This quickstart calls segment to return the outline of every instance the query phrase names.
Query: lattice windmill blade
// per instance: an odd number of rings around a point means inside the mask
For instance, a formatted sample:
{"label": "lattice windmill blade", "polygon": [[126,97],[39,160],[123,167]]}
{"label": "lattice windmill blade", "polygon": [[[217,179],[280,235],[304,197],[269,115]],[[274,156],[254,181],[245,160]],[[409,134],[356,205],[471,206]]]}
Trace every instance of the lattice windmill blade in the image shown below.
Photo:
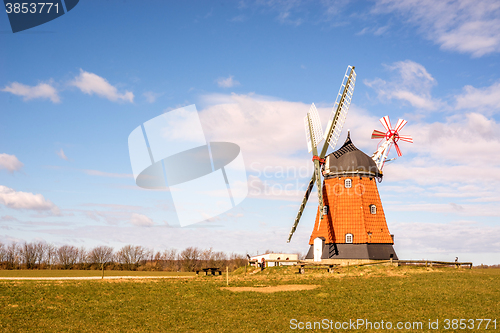
{"label": "lattice windmill blade", "polygon": [[401,130],[407,123],[407,121],[403,119],[398,119],[398,121],[394,130],[397,132],[401,131]]}
{"label": "lattice windmill blade", "polygon": [[289,234],[289,236],[287,242],[289,243],[294,233],[295,232],[301,217],[306,205],[311,192],[314,186],[314,184],[316,180],[316,173],[314,172],[308,185],[307,189],[305,193],[298,212],[293,225]]}
{"label": "lattice windmill blade", "polygon": [[329,145],[334,149],[336,145],[346,118],[349,107],[352,99],[356,78],[356,74],[354,70],[354,66],[348,66],[333,109],[324,137],[326,140],[320,153],[316,156],[318,153],[316,147],[321,141],[321,132],[317,129],[322,129],[321,124],[317,115],[317,110],[314,104],[311,107],[304,120],[309,152],[313,151],[313,159],[315,166],[315,171],[310,181],[293,225],[289,235],[288,241],[289,243],[296,229],[311,192],[316,181],[318,188],[318,196],[320,211],[323,211],[323,205],[321,179],[321,175],[319,161],[322,161],[326,154]]}
{"label": "lattice windmill blade", "polygon": [[386,130],[386,131],[390,131],[392,128],[390,121],[389,116],[384,116],[386,117],[381,118],[380,121]]}
{"label": "lattice windmill blade", "polygon": [[323,130],[320,118],[316,107],[314,103],[313,102],[309,111],[310,117],[312,121],[313,135],[316,146],[323,140]]}
{"label": "lattice windmill blade", "polygon": [[310,132],[310,129],[309,118],[307,114],[304,118],[304,125],[305,129],[306,139],[308,150],[308,152],[311,152],[313,147],[313,145],[311,139],[312,136]]}
{"label": "lattice windmill blade", "polygon": [[[317,109],[313,103],[310,108],[307,115],[305,116],[304,121],[308,151],[311,152],[313,147],[317,147],[319,143],[323,140],[323,132],[320,118]],[[310,132],[310,128],[312,128],[312,136]],[[313,142],[311,142],[311,137],[313,138]]]}
{"label": "lattice windmill blade", "polygon": [[[343,125],[344,125],[352,98],[356,79],[356,74],[353,66],[348,66],[335,103],[327,125],[327,130],[325,133],[325,140],[334,150],[341,133]],[[326,149],[324,149],[324,150],[326,154]]]}
{"label": "lattice windmill blade", "polygon": [[[305,124],[308,147],[313,152],[314,172],[308,186],[297,215],[289,235],[288,241],[289,243],[296,229],[315,182],[317,183],[318,191],[318,198],[320,211],[323,211],[323,201],[321,189],[322,189],[321,180],[321,167],[319,162],[320,158],[318,157],[317,146],[317,142],[322,140],[321,133],[317,128],[321,129],[321,124],[314,103],[313,103],[305,118]],[[312,129],[314,125],[316,128]],[[313,135],[316,134],[316,137]]]}

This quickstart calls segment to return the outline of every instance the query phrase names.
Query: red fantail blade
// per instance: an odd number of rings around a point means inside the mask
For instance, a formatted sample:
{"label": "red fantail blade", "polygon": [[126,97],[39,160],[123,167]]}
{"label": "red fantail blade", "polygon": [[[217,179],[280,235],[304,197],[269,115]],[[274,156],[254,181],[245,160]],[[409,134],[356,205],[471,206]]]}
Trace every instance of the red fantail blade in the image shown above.
{"label": "red fantail blade", "polygon": [[387,132],[391,130],[391,125],[390,121],[389,116],[386,116],[382,118],[381,117],[380,121],[386,130]]}
{"label": "red fantail blade", "polygon": [[413,140],[411,136],[409,135],[399,135],[399,140],[405,141],[406,142],[413,143]]}
{"label": "red fantail blade", "polygon": [[398,121],[394,130],[397,132],[401,131],[401,130],[407,123],[407,121],[403,119],[398,119]]}
{"label": "red fantail blade", "polygon": [[371,139],[380,139],[385,138],[385,133],[377,130],[374,130],[372,134]]}
{"label": "red fantail blade", "polygon": [[402,153],[397,143],[395,141],[394,143],[398,156],[400,156],[398,157],[402,156]]}

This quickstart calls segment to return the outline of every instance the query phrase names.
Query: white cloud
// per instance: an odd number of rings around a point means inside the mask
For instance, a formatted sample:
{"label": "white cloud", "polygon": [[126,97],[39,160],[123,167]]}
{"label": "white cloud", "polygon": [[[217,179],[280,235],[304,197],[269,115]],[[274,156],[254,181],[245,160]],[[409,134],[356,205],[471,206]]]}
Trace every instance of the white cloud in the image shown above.
{"label": "white cloud", "polygon": [[150,91],[146,91],[148,92],[143,93],[143,95],[148,103],[154,103],[157,99],[159,97],[163,95],[162,93],[155,93]]}
{"label": "white cloud", "polygon": [[[399,142],[404,156],[384,167],[384,182],[380,188],[389,199],[394,197],[401,201],[390,206],[395,211],[428,212],[469,216],[500,216],[500,209],[493,204],[500,198],[500,175],[498,171],[500,164],[500,156],[494,152],[500,151],[500,124],[479,112],[451,116],[440,122],[429,123],[418,121],[409,123],[401,133],[413,136],[415,143]],[[311,105],[298,102],[284,101],[252,94],[244,95],[233,94],[229,95],[214,94],[205,96],[203,102],[208,104],[199,112],[207,139],[211,141],[227,141],[239,144],[249,175],[249,197],[293,201],[301,200],[308,179],[312,173],[312,164],[304,140],[303,117]],[[378,118],[352,104],[338,147],[342,144],[348,129],[351,129],[351,137],[356,146],[369,155],[376,149],[377,141],[369,139],[372,130],[381,128]],[[429,87],[435,83],[428,71],[418,66],[394,66],[408,89],[413,85],[420,89],[423,85]],[[318,111],[324,125],[332,108],[319,106]],[[392,148],[389,158],[397,156]],[[415,76],[424,83],[414,82]]]}
{"label": "white cloud", "polygon": [[411,134],[414,139],[414,144],[400,143],[403,156],[393,163],[387,164],[384,168],[384,182],[380,188],[386,198],[396,200],[388,205],[390,211],[427,212],[465,216],[500,216],[500,207],[497,203],[500,199],[500,156],[496,152],[500,150],[500,124],[493,119],[479,113],[462,114],[452,116],[441,122],[427,123],[409,123],[405,128],[405,134]]}
{"label": "white cloud", "polygon": [[303,18],[294,17],[301,14],[301,8],[304,3],[300,0],[261,0],[252,3],[259,7],[263,7],[279,14],[276,18],[281,24],[288,24],[298,26],[303,22]]}
{"label": "white cloud", "polygon": [[94,176],[106,177],[117,178],[133,178],[133,175],[131,174],[127,174],[113,173],[105,172],[97,170],[84,169],[83,172],[89,175]]}
{"label": "white cloud", "polygon": [[11,93],[15,95],[22,96],[25,101],[33,99],[50,99],[54,103],[60,103],[60,98],[57,91],[51,84],[47,83],[40,83],[35,86],[30,86],[22,84],[17,82],[13,82],[10,86],[6,86],[2,91]]}
{"label": "white cloud", "polygon": [[[421,157],[426,156],[434,161],[432,164],[442,165],[449,164],[455,167],[463,166],[476,167],[486,170],[500,166],[500,155],[494,153],[500,150],[500,125],[495,120],[478,113],[470,113],[464,115],[460,114],[450,117],[443,122],[409,124],[405,127],[405,131],[413,134],[415,143],[411,145],[405,145],[409,151],[420,153]],[[420,161],[415,165],[425,167],[432,166],[427,161]],[[475,178],[481,175],[475,175]]]}
{"label": "white cloud", "polygon": [[203,96],[203,102],[210,105],[200,111],[200,116],[207,138],[212,141],[224,141],[235,142],[241,146],[246,162],[261,161],[267,164],[278,165],[296,165],[289,156],[306,147],[303,131],[303,118],[310,106],[305,103],[281,101],[250,94],[246,95],[224,95],[217,94]]}
{"label": "white cloud", "polygon": [[346,24],[340,21],[344,18],[340,15],[349,3],[349,0],[321,0],[319,4],[321,8],[319,11],[319,15],[312,15],[309,6],[311,2],[302,0],[259,0],[245,3],[244,1],[240,1],[240,7],[243,8],[249,6],[253,6],[258,8],[262,8],[264,12],[268,12],[277,13],[276,20],[280,23],[295,26],[299,26],[305,22],[313,21],[316,24],[323,21],[331,24],[335,20],[335,25]]}
{"label": "white cloud", "polygon": [[114,226],[122,225],[124,221],[127,221],[130,217],[129,213],[125,211],[102,210],[96,210],[92,211],[83,211],[82,213],[88,218],[99,222],[101,217],[105,222],[110,225],[116,225]]}
{"label": "white cloud", "polygon": [[233,76],[230,76],[226,78],[218,78],[216,81],[219,87],[228,88],[239,85],[241,83],[237,82],[239,81],[233,80]]}
{"label": "white cloud", "polygon": [[375,90],[381,100],[390,100],[395,99],[405,101],[409,103],[414,107],[418,109],[429,110],[435,110],[445,105],[442,102],[431,97],[431,88],[436,85],[436,81],[427,71],[424,66],[410,60],[404,60],[385,67],[391,71],[396,71],[398,75],[391,81],[387,81],[377,78],[373,80],[364,80],[364,83]]}
{"label": "white cloud", "polygon": [[[249,179],[249,195],[255,197],[261,197],[296,201],[301,199],[305,190],[305,186],[313,172],[313,164],[306,144],[303,119],[310,107],[310,104],[285,101],[274,98],[252,94],[241,95],[233,94],[229,95],[213,94],[204,96],[202,103],[206,105],[199,113],[205,132],[208,141],[222,141],[233,142],[239,145],[248,171],[251,175]],[[342,136],[339,140],[337,147],[341,146],[349,128],[353,130],[351,134],[358,148],[368,147],[370,153],[376,149],[376,142],[370,140],[370,133],[378,123],[378,118],[370,115],[365,111],[352,105]],[[332,110],[331,106],[324,107],[318,104],[318,111],[325,125]]]}
{"label": "white cloud", "polygon": [[[92,220],[100,222],[102,218],[107,224],[118,226],[124,226],[125,223],[129,224],[131,217],[131,213],[140,211],[144,208],[137,206],[126,205],[112,204],[105,204],[87,203],[80,206],[91,207],[96,207],[96,209],[89,210],[85,209],[81,210],[74,210],[74,212],[80,213]],[[142,216],[144,215],[137,214],[136,215]]]}
{"label": "white cloud", "polygon": [[[388,163],[384,169],[384,182],[380,187],[387,199],[396,198],[402,203],[390,203],[390,209],[394,211],[411,212],[428,212],[466,216],[500,216],[500,209],[495,206],[500,197],[500,175],[498,171],[500,164],[500,155],[495,153],[500,150],[500,124],[493,119],[477,112],[453,115],[440,122],[427,123],[422,121],[410,122],[401,133],[413,136],[415,144],[400,142],[400,147],[404,155],[393,163]],[[205,96],[203,100],[207,105],[199,112],[208,141],[232,141],[240,145],[249,175],[249,196],[268,199],[297,201],[301,199],[308,179],[312,173],[310,157],[306,150],[303,125],[303,117],[311,105],[298,102],[284,101],[252,94],[244,95],[233,94],[229,95],[214,94]],[[376,141],[370,139],[371,130],[381,128],[378,118],[352,104],[338,147],[342,145],[347,129],[351,129],[351,137],[357,147],[369,155],[376,149]],[[409,90],[421,92],[427,100],[437,104],[428,92],[435,83],[434,79],[421,65],[413,63],[396,63],[391,67],[398,71],[400,81]],[[318,111],[324,125],[332,108],[319,106]],[[396,156],[393,148],[389,157]]]}
{"label": "white cloud", "polygon": [[297,26],[301,25],[303,22],[304,21],[300,18],[292,19],[292,16],[290,11],[288,10],[284,10],[279,13],[277,18],[280,23],[285,24],[289,24]]}
{"label": "white cloud", "polygon": [[62,159],[68,161],[68,159],[64,152],[62,148],[58,151],[56,151],[56,154]]}
{"label": "white cloud", "polygon": [[84,93],[91,95],[95,93],[96,94],[109,100],[114,102],[119,101],[123,101],[133,103],[134,95],[131,91],[125,91],[125,93],[119,93],[116,87],[112,86],[107,80],[93,73],[90,73],[80,69],[80,75],[76,77],[70,84],[77,87]]}
{"label": "white cloud", "polygon": [[54,214],[59,214],[59,208],[50,201],[45,199],[41,194],[35,194],[27,192],[15,191],[15,190],[2,185],[0,185],[0,203],[12,209],[25,210],[46,211],[50,211]]}
{"label": "white cloud", "polygon": [[500,242],[498,242],[498,235],[500,231],[500,226],[491,226],[485,225],[472,221],[455,221],[448,223],[430,223],[426,222],[402,223],[396,223],[390,230],[396,234],[396,244],[405,251],[411,251],[416,253],[429,254],[450,253],[465,253],[500,252]]}
{"label": "white cloud", "polygon": [[463,93],[455,96],[456,100],[456,109],[464,109],[480,111],[484,112],[488,114],[492,114],[500,111],[500,82],[498,82],[488,87],[482,88],[476,88],[468,85],[463,88]]}
{"label": "white cloud", "polygon": [[154,225],[154,223],[150,218],[146,216],[141,214],[133,213],[131,216],[130,222],[132,225],[139,226],[149,227]]}
{"label": "white cloud", "polygon": [[244,15],[238,15],[230,19],[230,22],[243,22],[247,20],[246,16]]}
{"label": "white cloud", "polygon": [[376,36],[380,36],[387,32],[389,28],[389,25],[386,25],[386,26],[370,28],[366,27],[364,28],[355,35],[357,35],[361,36],[362,35],[369,34],[369,33],[374,35]]}
{"label": "white cloud", "polygon": [[18,221],[18,219],[12,216],[8,215],[5,215],[0,217],[0,221]]}
{"label": "white cloud", "polygon": [[465,0],[444,1],[424,0],[411,0],[407,1],[391,0],[378,0],[373,13],[389,13],[394,12],[400,15],[411,24],[416,25],[423,34],[429,39],[440,45],[442,49],[471,54],[474,57],[480,57],[489,53],[500,52],[500,3],[495,0],[477,0],[473,1]]}
{"label": "white cloud", "polygon": [[1,154],[0,155],[0,169],[5,169],[11,173],[18,171],[23,167],[23,163],[19,161],[15,155],[11,155],[3,153]]}

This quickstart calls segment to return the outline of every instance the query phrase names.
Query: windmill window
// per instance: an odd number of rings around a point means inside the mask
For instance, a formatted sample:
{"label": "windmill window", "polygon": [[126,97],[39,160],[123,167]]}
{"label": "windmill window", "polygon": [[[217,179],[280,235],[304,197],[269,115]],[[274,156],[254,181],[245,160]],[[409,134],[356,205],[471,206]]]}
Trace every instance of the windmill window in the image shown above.
{"label": "windmill window", "polygon": [[345,179],[345,188],[351,188],[352,186],[352,180],[348,178],[349,179]]}
{"label": "windmill window", "polygon": [[370,213],[372,214],[376,214],[377,210],[376,205],[372,205],[374,204],[370,205]]}
{"label": "windmill window", "polygon": [[345,242],[348,243],[353,243],[353,234],[349,233],[345,235]]}

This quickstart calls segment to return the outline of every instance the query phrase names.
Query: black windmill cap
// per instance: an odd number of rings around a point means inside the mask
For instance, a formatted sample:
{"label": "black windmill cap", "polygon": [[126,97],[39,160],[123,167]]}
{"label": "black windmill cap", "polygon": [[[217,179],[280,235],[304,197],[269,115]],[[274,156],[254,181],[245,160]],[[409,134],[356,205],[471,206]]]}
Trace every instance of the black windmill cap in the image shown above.
{"label": "black windmill cap", "polygon": [[348,131],[347,137],[345,142],[341,148],[340,148],[336,151],[332,153],[337,159],[348,152],[360,151],[352,142],[351,138],[350,137],[350,131]]}
{"label": "black windmill cap", "polygon": [[372,158],[357,148],[353,143],[350,137],[350,133],[349,131],[346,140],[342,146],[337,150],[329,155],[328,164],[326,167],[329,171],[327,175],[336,177],[339,176],[355,175],[373,177],[381,177],[382,174],[375,163]]}

